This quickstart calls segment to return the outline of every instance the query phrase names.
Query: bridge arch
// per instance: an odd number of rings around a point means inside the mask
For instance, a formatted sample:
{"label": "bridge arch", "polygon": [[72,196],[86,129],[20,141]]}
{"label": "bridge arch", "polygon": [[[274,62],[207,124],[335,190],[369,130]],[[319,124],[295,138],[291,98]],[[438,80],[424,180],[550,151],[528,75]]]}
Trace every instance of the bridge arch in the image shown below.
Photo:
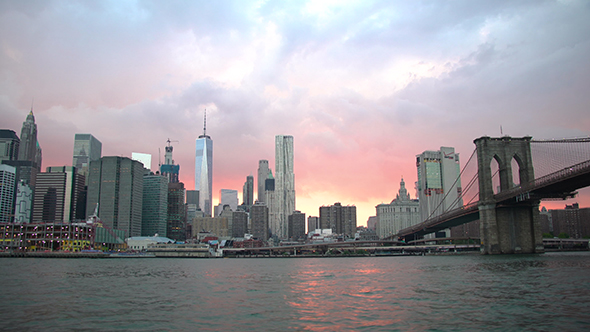
{"label": "bridge arch", "polygon": [[[517,171],[519,184],[524,185],[534,180],[534,172],[530,145],[531,137],[514,138],[507,136],[495,138],[485,136],[474,140],[476,147],[478,167],[480,231],[483,247],[483,252],[487,254],[516,253],[531,253],[543,251],[542,240],[538,218],[538,201],[511,205],[495,201],[493,175],[491,169],[491,162],[498,162],[500,191],[504,191],[512,189],[514,185],[513,173]],[[513,170],[513,160],[515,160],[518,170]]]}

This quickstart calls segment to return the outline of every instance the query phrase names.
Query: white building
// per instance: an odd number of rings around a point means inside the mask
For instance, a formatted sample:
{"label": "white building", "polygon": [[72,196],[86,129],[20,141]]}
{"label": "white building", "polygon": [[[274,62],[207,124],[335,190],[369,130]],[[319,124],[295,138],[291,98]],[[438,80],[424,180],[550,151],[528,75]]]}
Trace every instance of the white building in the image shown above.
{"label": "white building", "polygon": [[420,202],[416,199],[411,199],[406,189],[404,180],[402,179],[400,183],[400,189],[395,199],[388,204],[380,204],[376,206],[377,219],[376,226],[376,233],[379,238],[385,238],[396,234],[402,229],[412,226],[421,222],[420,215]]}
{"label": "white building", "polygon": [[200,135],[196,142],[195,182],[195,190],[199,191],[199,205],[205,216],[210,217],[212,213],[212,173],[213,151],[213,143],[210,136],[206,135],[206,113],[205,118],[203,135]]}
{"label": "white building", "polygon": [[15,167],[3,164],[0,164],[0,222],[5,223],[12,222],[15,195],[16,175],[16,169]]}
{"label": "white building", "polygon": [[277,135],[275,138],[275,186],[273,204],[269,205],[271,218],[270,223],[271,232],[282,239],[288,238],[288,216],[295,211],[295,193],[294,162],[293,136]]}
{"label": "white building", "polygon": [[154,236],[143,236],[133,237],[127,238],[126,243],[127,241],[128,248],[139,251],[145,250],[150,245],[166,243],[172,243],[176,242],[172,239],[165,237],[158,236],[158,233]]}
{"label": "white building", "polygon": [[[421,154],[416,156],[417,160],[416,162],[418,175],[417,187],[420,204],[421,221],[437,216],[449,210],[463,206],[463,202],[461,198],[461,180],[459,177],[460,171],[459,154],[455,152],[454,147],[441,147],[439,151],[425,151]],[[445,236],[450,236],[450,231],[446,229]]]}
{"label": "white building", "polygon": [[130,159],[138,161],[142,163],[146,169],[151,170],[152,155],[150,154],[134,152],[132,152],[132,158]]}

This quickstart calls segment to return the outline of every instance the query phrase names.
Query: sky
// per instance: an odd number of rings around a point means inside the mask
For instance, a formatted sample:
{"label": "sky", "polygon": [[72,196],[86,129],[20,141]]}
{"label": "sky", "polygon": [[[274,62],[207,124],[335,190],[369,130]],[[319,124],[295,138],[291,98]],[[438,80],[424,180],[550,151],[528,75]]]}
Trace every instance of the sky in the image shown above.
{"label": "sky", "polygon": [[[588,137],[590,133],[590,2],[581,0],[543,1],[126,1],[0,1],[0,126],[18,133],[32,105],[38,127],[38,139],[43,150],[43,167],[71,165],[75,133],[90,133],[102,142],[102,155],[131,156],[132,152],[153,154],[152,169],[156,169],[168,140],[173,141],[175,162],[180,165],[180,178],[187,189],[194,189],[195,140],[203,131],[203,115],[207,109],[207,133],[213,140],[213,181],[214,205],[218,202],[220,189],[237,189],[240,194],[247,175],[257,175],[258,160],[267,159],[274,173],[274,136],[294,135],[296,208],[310,216],[318,216],[320,207],[337,203],[357,206],[357,223],[362,226],[375,212],[375,206],[395,199],[402,177],[411,196],[415,198],[416,155],[443,146],[454,147],[464,162],[474,151],[473,139],[483,136],[531,136],[535,139]],[[582,189],[575,200],[541,203],[555,209],[578,201],[581,207],[590,207],[590,190]]]}

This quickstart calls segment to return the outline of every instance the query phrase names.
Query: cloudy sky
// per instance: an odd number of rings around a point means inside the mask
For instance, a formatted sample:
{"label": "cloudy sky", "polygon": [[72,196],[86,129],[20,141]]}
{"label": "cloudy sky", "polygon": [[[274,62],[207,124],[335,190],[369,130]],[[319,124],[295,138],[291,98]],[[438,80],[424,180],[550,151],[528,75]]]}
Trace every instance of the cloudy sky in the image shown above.
{"label": "cloudy sky", "polygon": [[[414,198],[415,154],[452,145],[465,161],[473,153],[475,138],[503,134],[541,139],[590,136],[590,2],[582,0],[539,1],[130,1],[0,1],[0,127],[18,132],[33,103],[43,154],[43,166],[71,165],[74,133],[91,133],[103,143],[103,155],[131,156],[132,151],[153,154],[152,169],[157,167],[158,151],[173,139],[175,163],[180,164],[181,179],[189,190],[194,188],[194,141],[203,130],[203,111],[207,108],[207,132],[214,141],[214,204],[221,188],[241,190],[247,175],[256,175],[259,159],[268,159],[274,172],[274,135],[294,135],[297,208],[308,215],[318,215],[318,207],[335,203],[357,206],[358,224],[365,224],[377,204],[394,200],[402,176]],[[589,191],[582,190],[577,202],[590,207]]]}

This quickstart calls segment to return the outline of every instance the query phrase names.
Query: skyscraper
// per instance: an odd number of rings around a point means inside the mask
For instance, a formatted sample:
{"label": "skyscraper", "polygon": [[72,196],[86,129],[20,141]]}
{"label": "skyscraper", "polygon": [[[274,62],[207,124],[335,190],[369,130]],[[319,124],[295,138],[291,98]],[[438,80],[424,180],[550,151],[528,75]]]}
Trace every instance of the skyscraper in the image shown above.
{"label": "skyscraper", "polygon": [[195,190],[199,190],[199,205],[205,216],[210,218],[212,211],[212,173],[213,151],[213,143],[210,137],[206,133],[206,112],[205,114],[203,135],[200,135],[196,142],[195,180]]}
{"label": "skyscraper", "polygon": [[332,232],[336,234],[341,234],[350,237],[354,237],[357,225],[356,218],[356,206],[343,206],[338,202],[333,205],[320,207],[319,214],[320,225],[321,229],[332,229]]}
{"label": "skyscraper", "polygon": [[305,213],[301,213],[300,211],[293,211],[293,213],[288,216],[288,235],[289,239],[293,241],[304,240],[305,238]]}
{"label": "skyscraper", "polygon": [[15,197],[16,175],[16,169],[15,167],[3,164],[0,164],[0,223],[7,223],[13,221],[13,214]]}
{"label": "skyscraper", "polygon": [[185,192],[184,183],[180,182],[168,184],[168,206],[167,237],[179,241],[184,241],[186,238],[186,220],[185,197]]}
{"label": "skyscraper", "polygon": [[38,171],[41,169],[41,149],[39,143],[37,139],[37,125],[35,124],[35,120],[32,109],[31,110],[22,126],[20,141],[19,151],[19,155],[18,160],[23,161],[30,161],[36,163],[36,167]]}
{"label": "skyscraper", "polygon": [[72,166],[64,166],[60,167],[48,167],[46,172],[38,173],[34,195],[32,217],[32,222],[67,222],[74,221],[77,215],[76,210],[80,205],[78,201],[82,198],[82,194],[84,190],[84,176],[77,173],[77,169]]}
{"label": "skyscraper", "polygon": [[258,176],[257,181],[257,197],[259,202],[265,202],[266,204],[265,191],[266,191],[265,186],[265,182],[268,177],[269,171],[269,167],[268,160],[259,160],[259,164],[257,176]]}
{"label": "skyscraper", "polygon": [[275,218],[270,222],[272,233],[283,239],[288,237],[288,216],[292,214],[295,209],[295,186],[293,156],[293,136],[277,135],[275,138],[275,200],[276,207],[271,207],[271,216],[274,209],[277,213]]}
{"label": "skyscraper", "polygon": [[267,242],[269,234],[269,210],[267,206],[262,202],[256,201],[254,205],[251,207],[250,212],[251,227],[250,232],[254,237]]}
{"label": "skyscraper", "polygon": [[[460,197],[462,189],[461,187],[459,155],[455,151],[453,147],[441,147],[439,151],[425,151],[421,154],[416,156],[416,161],[418,176],[417,186],[420,206],[421,221],[441,214],[448,210],[462,206],[463,202]],[[450,236],[450,232],[446,230],[446,234],[439,234],[436,236]]]}
{"label": "skyscraper", "polygon": [[232,211],[237,211],[238,201],[238,192],[237,190],[229,189],[221,189],[220,192],[220,210],[216,215],[216,216],[223,211],[223,206],[225,205],[229,205]]}
{"label": "skyscraper", "polygon": [[173,151],[173,146],[171,146],[171,142],[169,139],[167,140],[168,146],[165,147],[165,160],[164,164],[160,165],[160,173],[168,178],[169,183],[179,183],[179,170],[180,166],[174,164],[173,155],[172,157]]}
{"label": "skyscraper", "polygon": [[88,185],[88,172],[90,161],[97,160],[101,158],[102,148],[102,144],[100,141],[90,134],[75,134],[73,157],[73,166],[78,169],[78,173],[83,175],[86,177],[85,184]]}
{"label": "skyscraper", "polygon": [[249,206],[253,205],[254,199],[254,180],[253,176],[249,175],[246,180],[243,187],[243,204],[247,206]]}
{"label": "skyscraper", "polygon": [[157,234],[160,236],[167,236],[168,201],[168,180],[165,176],[151,174],[143,177],[143,193],[142,216],[142,223],[141,236],[153,236]]}
{"label": "skyscraper", "polygon": [[134,160],[141,162],[148,171],[151,170],[151,162],[152,156],[153,155],[144,153],[132,152],[132,156],[131,159]]}
{"label": "skyscraper", "polygon": [[99,205],[99,216],[104,224],[111,228],[124,231],[126,237],[141,236],[143,193],[143,181],[144,169],[141,163],[125,157],[109,156],[90,162],[87,202],[87,211],[94,211],[98,202]]}
{"label": "skyscraper", "polygon": [[4,160],[16,160],[18,159],[20,140],[16,134],[13,130],[1,129],[0,132],[0,164]]}

